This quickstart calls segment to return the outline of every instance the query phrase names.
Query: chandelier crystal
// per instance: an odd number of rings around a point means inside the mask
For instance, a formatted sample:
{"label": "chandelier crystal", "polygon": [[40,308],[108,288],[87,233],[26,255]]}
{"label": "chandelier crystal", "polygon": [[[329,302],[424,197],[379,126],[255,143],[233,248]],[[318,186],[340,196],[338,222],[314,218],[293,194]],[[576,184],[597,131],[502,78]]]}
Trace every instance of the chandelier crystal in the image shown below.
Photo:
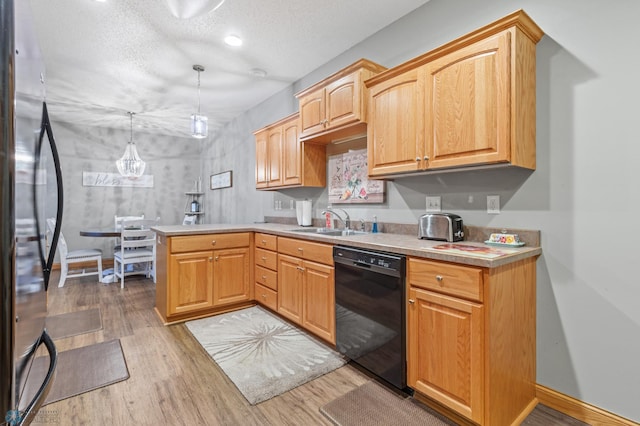
{"label": "chandelier crystal", "polygon": [[197,113],[191,114],[191,133],[194,138],[202,139],[207,137],[208,133],[208,118],[200,113],[200,72],[204,72],[204,67],[200,65],[193,65],[193,69],[198,72],[198,106]]}
{"label": "chandelier crystal", "polygon": [[124,155],[120,159],[116,161],[116,165],[119,172],[122,176],[130,178],[137,178],[143,175],[146,163],[139,156],[134,142],[133,141],[133,131],[132,118],[135,113],[131,112],[128,112],[130,119],[130,139],[125,149]]}

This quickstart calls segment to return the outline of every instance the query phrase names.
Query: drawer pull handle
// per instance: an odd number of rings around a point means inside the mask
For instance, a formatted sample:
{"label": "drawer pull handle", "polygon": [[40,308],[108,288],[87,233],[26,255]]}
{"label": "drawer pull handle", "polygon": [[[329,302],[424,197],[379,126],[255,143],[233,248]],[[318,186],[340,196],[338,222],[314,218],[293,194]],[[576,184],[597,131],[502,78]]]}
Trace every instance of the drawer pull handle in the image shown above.
{"label": "drawer pull handle", "polygon": [[409,304],[414,304],[415,302],[415,300],[414,299],[410,299],[408,300]]}
{"label": "drawer pull handle", "polygon": [[303,250],[303,248],[298,248],[297,250],[300,252],[304,251]]}
{"label": "drawer pull handle", "polygon": [[261,259],[264,261],[268,260],[267,259],[264,255]]}
{"label": "drawer pull handle", "polygon": [[437,275],[436,278],[437,281],[439,282],[443,281],[443,277],[441,275]]}
{"label": "drawer pull handle", "polygon": [[262,280],[266,281],[267,278],[264,274],[262,277]]}
{"label": "drawer pull handle", "polygon": [[262,240],[262,243],[263,245],[267,243],[266,240]]}
{"label": "drawer pull handle", "polygon": [[262,296],[266,301],[267,296],[268,295],[264,294]]}
{"label": "drawer pull handle", "polygon": [[301,267],[296,267],[297,269],[298,270],[303,272],[304,270],[305,272],[305,269]]}

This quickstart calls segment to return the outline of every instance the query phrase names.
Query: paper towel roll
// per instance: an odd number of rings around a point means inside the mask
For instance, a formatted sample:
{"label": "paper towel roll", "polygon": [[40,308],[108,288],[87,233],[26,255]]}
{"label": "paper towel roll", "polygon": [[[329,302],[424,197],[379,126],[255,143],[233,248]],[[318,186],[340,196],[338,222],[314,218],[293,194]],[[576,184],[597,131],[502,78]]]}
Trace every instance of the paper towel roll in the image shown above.
{"label": "paper towel roll", "polygon": [[312,203],[308,199],[303,201],[296,201],[296,216],[298,225],[303,226],[310,226],[312,222],[311,217],[311,213]]}

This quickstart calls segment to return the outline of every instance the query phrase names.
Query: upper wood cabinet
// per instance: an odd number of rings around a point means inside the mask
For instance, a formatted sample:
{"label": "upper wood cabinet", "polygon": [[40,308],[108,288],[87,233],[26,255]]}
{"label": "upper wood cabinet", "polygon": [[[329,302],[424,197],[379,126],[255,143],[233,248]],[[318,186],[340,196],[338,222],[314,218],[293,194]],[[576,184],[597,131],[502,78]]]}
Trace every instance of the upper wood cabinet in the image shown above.
{"label": "upper wood cabinet", "polygon": [[357,62],[314,85],[296,94],[299,101],[300,119],[300,140],[311,140],[320,143],[325,143],[351,136],[365,133],[367,120],[366,94],[363,81],[387,69],[366,59],[362,59]]}
{"label": "upper wood cabinet", "polygon": [[511,165],[531,169],[536,168],[535,131],[535,47],[543,34],[539,27],[521,10],[476,31],[366,81],[369,91],[368,164],[370,177],[483,165]]}
{"label": "upper wood cabinet", "polygon": [[315,144],[304,144],[299,140],[298,129],[299,121],[297,112],[254,133],[256,141],[256,189],[278,189],[288,187],[305,186],[322,187],[326,186],[326,155],[324,146]]}

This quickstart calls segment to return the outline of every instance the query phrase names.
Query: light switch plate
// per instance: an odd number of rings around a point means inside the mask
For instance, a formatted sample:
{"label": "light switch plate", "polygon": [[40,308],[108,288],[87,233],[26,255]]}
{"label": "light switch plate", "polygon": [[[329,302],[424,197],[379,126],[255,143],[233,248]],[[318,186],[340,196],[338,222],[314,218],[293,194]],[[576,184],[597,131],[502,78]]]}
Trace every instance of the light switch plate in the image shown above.
{"label": "light switch plate", "polygon": [[426,199],[426,212],[441,212],[441,197],[439,196],[427,196]]}
{"label": "light switch plate", "polygon": [[499,214],[500,212],[500,196],[498,195],[488,195],[487,198],[487,213],[490,214]]}

